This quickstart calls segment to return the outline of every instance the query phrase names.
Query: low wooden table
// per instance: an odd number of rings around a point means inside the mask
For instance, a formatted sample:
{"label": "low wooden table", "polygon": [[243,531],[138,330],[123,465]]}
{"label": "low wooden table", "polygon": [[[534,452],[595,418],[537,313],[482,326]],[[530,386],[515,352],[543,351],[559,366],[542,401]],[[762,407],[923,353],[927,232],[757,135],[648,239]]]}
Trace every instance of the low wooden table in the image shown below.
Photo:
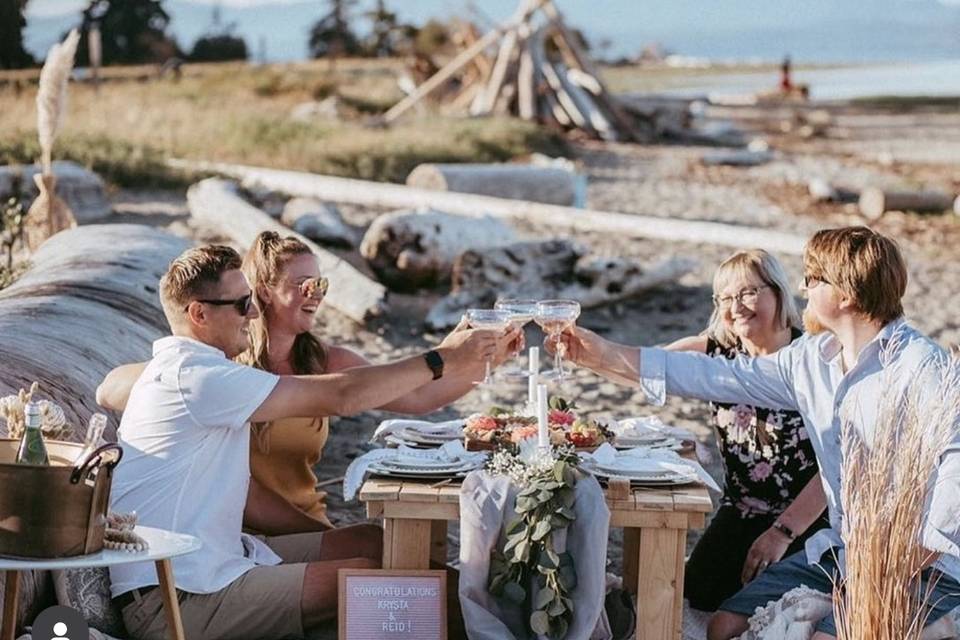
{"label": "low wooden table", "polygon": [[[706,488],[700,484],[669,488],[638,488],[628,492],[623,500],[606,499],[611,515],[610,527],[624,527],[624,586],[637,594],[637,640],[679,640],[682,630],[682,600],[687,530],[704,528],[706,514],[712,511],[712,504]],[[393,569],[427,569],[431,560],[443,565],[446,561],[447,521],[459,519],[459,483],[436,487],[422,482],[370,477],[364,484],[359,493],[370,517],[382,517],[384,521],[384,542],[383,567]]]}
{"label": "low wooden table", "polygon": [[0,569],[6,574],[2,628],[0,630],[0,640],[13,640],[16,630],[19,583],[19,572],[26,570],[47,570],[113,566],[132,563],[153,561],[156,567],[170,635],[173,640],[185,640],[170,559],[191,553],[201,548],[201,542],[196,537],[151,527],[137,526],[135,530],[150,546],[145,552],[137,553],[105,549],[95,554],[51,559],[20,559],[0,558]]}

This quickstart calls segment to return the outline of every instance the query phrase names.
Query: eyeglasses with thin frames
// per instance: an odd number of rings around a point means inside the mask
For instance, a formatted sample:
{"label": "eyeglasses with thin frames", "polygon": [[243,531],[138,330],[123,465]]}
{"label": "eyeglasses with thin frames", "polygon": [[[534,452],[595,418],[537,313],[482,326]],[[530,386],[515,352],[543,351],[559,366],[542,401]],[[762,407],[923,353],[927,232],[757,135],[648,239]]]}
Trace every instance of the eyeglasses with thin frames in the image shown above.
{"label": "eyeglasses with thin frames", "polygon": [[[196,302],[218,306],[225,306],[230,305],[242,316],[248,315],[252,304],[252,294],[249,293],[239,298],[233,299],[198,299]],[[186,311],[189,307],[189,305],[183,309]]]}
{"label": "eyeglasses with thin frames", "polygon": [[820,284],[832,284],[820,276],[816,276],[805,274],[802,279],[800,285],[802,290],[808,290],[814,288]]}
{"label": "eyeglasses with thin frames", "polygon": [[759,292],[764,289],[769,287],[769,285],[760,285],[760,286],[745,288],[741,290],[733,296],[713,296],[713,301],[716,306],[722,309],[726,309],[732,307],[734,299],[742,305],[750,307],[754,306],[757,302],[759,297]]}

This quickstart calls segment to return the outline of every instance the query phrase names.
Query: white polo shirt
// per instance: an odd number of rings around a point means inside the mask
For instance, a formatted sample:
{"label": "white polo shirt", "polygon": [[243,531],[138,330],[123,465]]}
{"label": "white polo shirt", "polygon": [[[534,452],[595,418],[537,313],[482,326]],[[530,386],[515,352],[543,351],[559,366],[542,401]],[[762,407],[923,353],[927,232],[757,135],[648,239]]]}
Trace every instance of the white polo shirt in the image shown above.
{"label": "white polo shirt", "polygon": [[[281,559],[257,539],[242,532],[242,522],[249,484],[249,418],[275,387],[279,378],[271,373],[234,363],[218,349],[189,338],[170,336],[154,342],[153,357],[132,388],[117,434],[124,456],[115,470],[110,507],[117,512],[137,511],[139,524],[191,534],[203,541],[202,550],[171,560],[177,589],[193,593],[209,593],[219,591],[257,564],[278,565]],[[111,567],[111,590],[114,597],[136,588],[159,584],[153,563],[137,563]]]}

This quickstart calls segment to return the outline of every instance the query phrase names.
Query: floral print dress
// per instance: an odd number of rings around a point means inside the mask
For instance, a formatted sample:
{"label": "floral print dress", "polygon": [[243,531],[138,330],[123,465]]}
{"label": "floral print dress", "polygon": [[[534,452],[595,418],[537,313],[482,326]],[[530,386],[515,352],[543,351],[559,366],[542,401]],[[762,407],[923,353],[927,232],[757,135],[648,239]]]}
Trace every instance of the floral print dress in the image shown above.
{"label": "floral print dress", "polygon": [[[798,412],[773,410],[741,404],[711,403],[721,453],[725,469],[725,489],[720,505],[735,508],[743,518],[779,515],[790,505],[804,487],[818,471],[815,455],[801,417]],[[732,348],[724,348],[711,338],[707,342],[707,355],[732,359],[747,353],[739,342]],[[803,335],[799,330],[793,328],[792,341]]]}

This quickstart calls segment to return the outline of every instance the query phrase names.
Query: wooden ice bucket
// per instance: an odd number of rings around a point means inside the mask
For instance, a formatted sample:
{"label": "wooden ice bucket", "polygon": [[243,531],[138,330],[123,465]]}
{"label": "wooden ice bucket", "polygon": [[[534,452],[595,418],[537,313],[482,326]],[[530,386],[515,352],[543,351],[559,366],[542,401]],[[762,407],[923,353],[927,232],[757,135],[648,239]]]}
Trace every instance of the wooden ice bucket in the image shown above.
{"label": "wooden ice bucket", "polygon": [[19,440],[0,438],[0,556],[23,558],[58,558],[95,553],[102,550],[113,469],[122,457],[122,450],[116,443],[103,445],[74,466],[74,461],[83,449],[81,444],[49,440],[45,442],[51,466],[21,465],[15,463]]}

